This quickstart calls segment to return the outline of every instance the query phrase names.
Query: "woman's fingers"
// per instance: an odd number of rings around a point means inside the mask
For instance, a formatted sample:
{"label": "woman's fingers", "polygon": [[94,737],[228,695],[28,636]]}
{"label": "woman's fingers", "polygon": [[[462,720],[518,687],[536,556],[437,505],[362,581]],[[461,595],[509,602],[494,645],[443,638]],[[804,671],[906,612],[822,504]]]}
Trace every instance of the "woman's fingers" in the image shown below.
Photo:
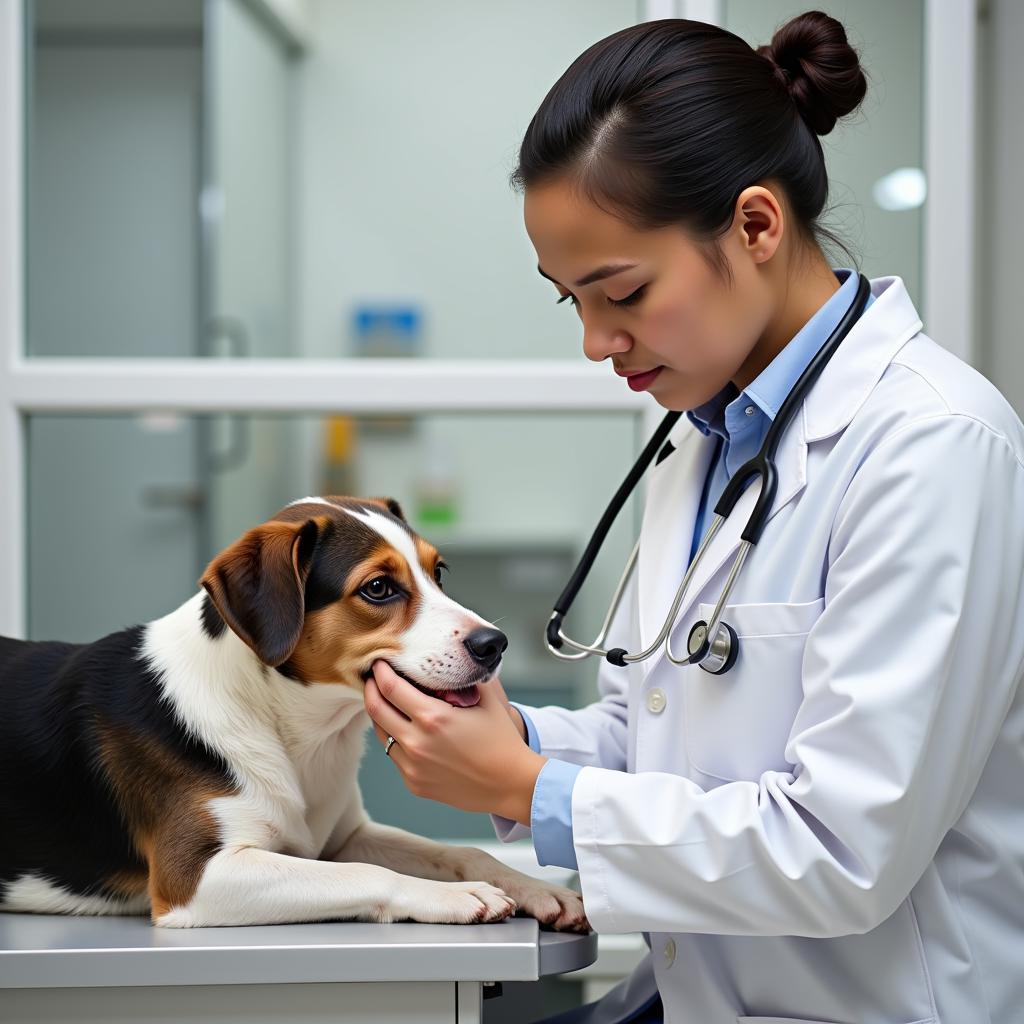
{"label": "woman's fingers", "polygon": [[410,721],[396,709],[381,692],[373,678],[367,680],[364,686],[364,703],[368,713],[377,727],[384,731],[385,738],[389,734],[399,738],[405,734],[405,729]]}
{"label": "woman's fingers", "polygon": [[379,691],[389,703],[403,712],[409,718],[413,718],[436,709],[436,700],[421,691],[397,674],[386,661],[378,659],[372,665],[373,678]]}

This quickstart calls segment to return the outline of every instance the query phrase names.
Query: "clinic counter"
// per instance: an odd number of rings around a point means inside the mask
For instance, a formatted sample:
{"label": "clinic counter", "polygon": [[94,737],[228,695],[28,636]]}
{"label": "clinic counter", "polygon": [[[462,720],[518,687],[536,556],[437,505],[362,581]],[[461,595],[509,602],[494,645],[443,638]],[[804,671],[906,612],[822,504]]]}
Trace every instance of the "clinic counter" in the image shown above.
{"label": "clinic counter", "polygon": [[277,1021],[394,1024],[405,1022],[476,1024],[482,1019],[482,990],[486,982],[534,980],[587,967],[597,957],[597,937],[540,931],[534,919],[518,918],[487,925],[330,923],[171,930],[154,928],[147,918],[82,917],[0,913],[0,1016],[5,1021],[141,1021],[164,1024],[182,1019],[227,1022]]}

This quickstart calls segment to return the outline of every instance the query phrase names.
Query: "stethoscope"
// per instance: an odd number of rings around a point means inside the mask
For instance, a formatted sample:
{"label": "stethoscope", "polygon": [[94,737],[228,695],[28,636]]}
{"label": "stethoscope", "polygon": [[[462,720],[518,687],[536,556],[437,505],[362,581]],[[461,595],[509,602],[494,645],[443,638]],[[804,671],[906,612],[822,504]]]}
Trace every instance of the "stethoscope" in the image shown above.
{"label": "stethoscope", "polygon": [[[649,658],[664,642],[667,656],[675,665],[696,665],[715,675],[726,673],[736,661],[740,645],[734,628],[719,620],[750,549],[756,544],[768,520],[779,480],[774,459],[783,433],[839,345],[862,314],[869,298],[870,282],[859,273],[857,291],[849,308],[791,389],[769,429],[758,454],[743,465],[728,482],[714,510],[711,523],[681,581],[659,634],[645,650],[631,654],[623,648],[604,649],[606,636],[635,566],[639,549],[639,538],[634,546],[597,637],[589,644],[579,643],[564,634],[561,625],[595,561],[612,524],[681,414],[677,411],[668,412],[607,507],[569,581],[555,605],[545,632],[545,640],[550,653],[563,660],[576,661],[593,655],[606,658],[611,664],[621,666]],[[743,492],[754,477],[761,477],[761,490],[741,536],[741,544],[710,622],[697,621],[688,634],[686,656],[677,657],[670,646],[673,625],[691,580],[706,551]],[[566,653],[559,649],[566,644],[578,653]]]}

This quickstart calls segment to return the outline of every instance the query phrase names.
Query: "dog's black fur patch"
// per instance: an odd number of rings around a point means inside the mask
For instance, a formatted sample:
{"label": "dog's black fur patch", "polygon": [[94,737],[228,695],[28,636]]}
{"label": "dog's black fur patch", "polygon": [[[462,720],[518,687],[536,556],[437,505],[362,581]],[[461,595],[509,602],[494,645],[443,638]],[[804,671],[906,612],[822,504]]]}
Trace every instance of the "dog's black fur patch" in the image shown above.
{"label": "dog's black fur patch", "polygon": [[138,777],[126,785],[111,778],[101,759],[101,733],[105,726],[156,744],[178,761],[227,786],[232,783],[226,762],[185,731],[162,696],[158,679],[138,654],[144,626],[133,626],[89,644],[23,641],[0,637],[0,887],[28,874],[36,874],[79,895],[109,895],[104,883],[115,873],[145,873],[146,866],[133,842],[126,815],[133,801],[132,785],[150,788],[157,765],[140,763]]}
{"label": "dog's black fur patch", "polygon": [[216,639],[221,636],[226,628],[226,624],[210,597],[208,593],[204,593],[201,614],[201,622],[204,633],[211,639]]}

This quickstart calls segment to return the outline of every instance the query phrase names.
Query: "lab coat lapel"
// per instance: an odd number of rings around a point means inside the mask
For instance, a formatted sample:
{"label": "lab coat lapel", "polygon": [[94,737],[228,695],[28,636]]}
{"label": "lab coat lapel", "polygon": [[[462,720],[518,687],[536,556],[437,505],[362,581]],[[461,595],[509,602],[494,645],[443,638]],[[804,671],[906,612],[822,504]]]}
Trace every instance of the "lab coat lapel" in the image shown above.
{"label": "lab coat lapel", "polygon": [[704,436],[687,420],[672,431],[670,438],[676,449],[653,468],[645,502],[638,559],[638,595],[641,645],[645,649],[658,634],[687,561],[703,484],[715,446],[715,438]]}
{"label": "lab coat lapel", "polygon": [[[686,569],[699,500],[715,442],[693,430],[680,447],[660,466],[663,475],[652,481],[644,519],[644,529],[639,558],[639,581],[641,636],[644,649],[654,640],[661,628]],[[703,593],[720,569],[737,554],[743,532],[760,490],[759,478],[749,484],[703,556],[680,607],[671,639],[675,655],[682,654],[689,630],[697,617],[692,610],[699,601],[717,601],[720,590]],[[803,409],[800,409],[782,438],[776,458],[778,486],[769,521],[802,490],[806,482],[807,450]],[[648,674],[665,656],[663,645],[643,663]],[[754,547],[742,572],[748,572],[757,551]],[[669,463],[678,458],[680,462],[668,469]],[[710,526],[711,510],[705,520]]]}

